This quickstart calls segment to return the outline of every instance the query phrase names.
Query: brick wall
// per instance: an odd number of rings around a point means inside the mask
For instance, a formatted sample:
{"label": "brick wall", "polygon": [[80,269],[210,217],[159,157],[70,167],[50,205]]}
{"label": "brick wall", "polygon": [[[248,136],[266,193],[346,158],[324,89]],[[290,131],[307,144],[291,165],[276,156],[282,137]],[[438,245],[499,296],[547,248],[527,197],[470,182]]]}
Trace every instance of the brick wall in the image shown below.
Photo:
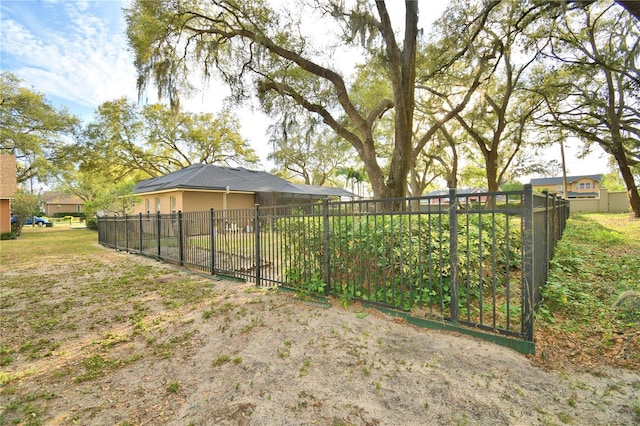
{"label": "brick wall", "polygon": [[10,155],[0,154],[0,233],[8,232],[11,230],[10,219],[11,200],[15,195],[17,187],[16,180],[16,160],[14,155]]}
{"label": "brick wall", "polygon": [[16,180],[16,159],[14,155],[0,154],[0,198],[14,198],[17,187]]}

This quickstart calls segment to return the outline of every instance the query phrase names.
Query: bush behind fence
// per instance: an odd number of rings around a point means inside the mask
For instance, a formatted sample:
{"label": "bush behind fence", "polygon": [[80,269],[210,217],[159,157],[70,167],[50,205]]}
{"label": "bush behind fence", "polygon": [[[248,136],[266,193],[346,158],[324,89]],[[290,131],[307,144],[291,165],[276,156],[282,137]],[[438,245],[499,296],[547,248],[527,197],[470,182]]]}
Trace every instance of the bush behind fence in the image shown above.
{"label": "bush behind fence", "polygon": [[[533,341],[533,312],[540,288],[546,280],[548,265],[569,213],[567,202],[551,195],[533,193],[528,184],[523,191],[482,194],[482,201],[475,195],[461,195],[452,189],[447,197],[423,197],[398,200],[325,201],[321,203],[281,207],[257,207],[253,209],[145,215],[101,218],[98,226],[100,243],[114,248],[142,254],[215,274],[230,275],[253,281],[260,286],[289,286],[304,294],[322,293],[335,295],[343,300],[354,299],[408,312],[417,317],[436,318]],[[388,211],[391,204],[406,206],[402,211]]]}

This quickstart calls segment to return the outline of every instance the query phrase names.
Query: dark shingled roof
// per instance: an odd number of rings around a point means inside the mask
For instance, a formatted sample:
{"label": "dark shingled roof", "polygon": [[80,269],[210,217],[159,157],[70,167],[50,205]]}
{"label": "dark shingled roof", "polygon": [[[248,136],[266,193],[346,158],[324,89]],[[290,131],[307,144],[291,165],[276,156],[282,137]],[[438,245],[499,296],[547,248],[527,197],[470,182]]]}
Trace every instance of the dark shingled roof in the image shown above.
{"label": "dark shingled roof", "polygon": [[137,194],[178,189],[213,190],[225,190],[258,193],[271,193],[275,192],[325,196],[344,196],[352,197],[356,195],[343,189],[309,185],[295,184],[263,171],[250,170],[241,167],[235,168],[218,166],[207,164],[195,164],[172,173],[138,182],[132,190]]}

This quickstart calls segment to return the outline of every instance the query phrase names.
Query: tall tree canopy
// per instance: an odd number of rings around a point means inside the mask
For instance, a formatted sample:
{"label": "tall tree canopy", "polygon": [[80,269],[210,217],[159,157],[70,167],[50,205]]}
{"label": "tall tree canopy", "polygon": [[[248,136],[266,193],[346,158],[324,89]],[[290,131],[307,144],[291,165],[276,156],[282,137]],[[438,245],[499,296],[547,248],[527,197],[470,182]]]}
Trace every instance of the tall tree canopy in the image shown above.
{"label": "tall tree canopy", "polygon": [[[479,14],[479,3],[453,0],[445,13],[436,24],[436,37],[432,38],[431,52],[436,52],[435,57],[452,57],[453,65],[438,73],[439,85],[425,87],[428,92],[442,101],[441,113],[454,114],[455,121],[448,122],[444,127],[457,141],[468,140],[472,142],[465,147],[468,151],[472,145],[484,161],[487,188],[491,191],[497,191],[513,164],[532,138],[529,132],[534,113],[542,106],[541,100],[526,90],[529,85],[528,77],[530,69],[539,56],[539,51],[529,48],[529,33],[542,10],[530,2],[524,1],[502,2],[485,15]],[[482,26],[476,29],[468,25],[480,16],[484,18]],[[456,108],[456,100],[464,96],[469,98],[462,108]],[[457,58],[453,55],[457,52],[462,52]]]}
{"label": "tall tree canopy", "polygon": [[[417,1],[405,1],[404,28],[398,32],[392,23],[386,0],[377,0],[374,7],[370,2],[347,2],[336,0],[289,4],[286,10],[276,9],[270,1],[213,0],[206,3],[194,0],[175,1],[137,0],[126,11],[129,40],[135,54],[141,84],[155,83],[162,94],[177,104],[179,93],[188,88],[189,73],[198,70],[209,76],[215,71],[229,83],[237,97],[247,95],[247,84],[254,84],[268,112],[269,100],[281,96],[321,117],[324,123],[353,146],[365,166],[374,195],[379,198],[404,196],[407,192],[407,179],[414,157],[413,121],[415,104],[416,54],[419,37]],[[336,45],[355,47],[361,44],[365,56],[382,58],[384,76],[390,89],[388,98],[383,93],[369,104],[357,103],[352,96],[348,82],[332,56]],[[381,118],[392,110],[394,122],[392,152],[388,165],[380,164],[373,131]],[[337,28],[340,36],[333,47],[312,44],[320,38],[308,34],[309,28]],[[499,2],[489,2],[479,13],[485,13]],[[470,26],[481,25],[482,20],[471,22]]]}
{"label": "tall tree canopy", "polygon": [[116,173],[116,180],[121,180],[133,174],[141,174],[147,178],[166,174],[195,163],[226,165],[230,166],[254,164],[258,159],[254,151],[240,135],[238,119],[231,113],[223,110],[216,116],[209,114],[195,114],[182,112],[172,113],[167,106],[160,104],[151,104],[140,108],[122,98],[104,103],[97,110],[95,120],[86,127],[83,137],[83,148],[88,155],[80,159],[82,168],[89,170],[107,170],[111,173]]}
{"label": "tall tree canopy", "polygon": [[297,179],[308,185],[324,185],[331,182],[338,174],[339,167],[350,161],[350,147],[347,142],[328,132],[324,132],[321,125],[316,118],[307,114],[295,114],[288,108],[278,124],[270,126],[270,142],[272,146],[272,152],[268,158],[273,161],[280,170],[275,172],[286,179]]}
{"label": "tall tree canopy", "polygon": [[78,138],[77,144],[67,147],[67,155],[73,167],[59,174],[58,187],[62,190],[73,193],[83,199],[88,212],[103,211],[109,213],[125,213],[129,205],[120,197],[129,193],[136,181],[169,173],[195,163],[234,166],[255,164],[259,159],[254,151],[240,135],[240,126],[237,117],[229,111],[224,110],[217,114],[197,114],[182,112],[174,113],[165,105],[151,104],[140,107],[124,98],[106,102],[98,107],[93,121],[88,124]]}
{"label": "tall tree canopy", "polygon": [[36,178],[41,183],[66,165],[64,154],[66,145],[71,141],[79,123],[78,119],[63,109],[56,109],[47,101],[43,95],[25,87],[25,83],[12,74],[7,72],[0,74],[0,152],[16,155],[17,164],[17,183],[24,183]]}
{"label": "tall tree canopy", "polygon": [[587,151],[593,143],[598,145],[615,159],[627,189],[631,207],[636,216],[640,218],[640,196],[636,179],[640,163],[640,72],[637,63],[640,53],[640,22],[614,3],[601,1],[573,9],[550,22],[550,37],[543,51],[548,59],[546,68],[541,71],[538,90],[545,98],[548,115],[548,125],[581,138]]}
{"label": "tall tree canopy", "polygon": [[[392,1],[322,0],[281,4],[265,0],[250,2],[235,0],[135,0],[126,11],[129,42],[135,54],[141,89],[152,84],[177,107],[181,94],[190,92],[194,74],[221,77],[230,87],[237,102],[257,94],[265,111],[279,117],[292,104],[318,116],[334,133],[349,143],[364,166],[375,198],[401,197],[407,195],[410,180],[413,194],[418,196],[430,180],[428,175],[439,170],[455,186],[460,153],[482,158],[488,188],[495,191],[503,180],[513,178],[514,163],[526,160],[525,145],[537,137],[529,125],[542,108],[555,104],[564,115],[556,115],[556,125],[582,127],[572,129],[588,143],[600,143],[613,157],[626,159],[632,169],[637,150],[636,115],[638,98],[637,57],[637,22],[614,2],[560,2],[545,0],[453,2],[427,41],[418,26],[418,1],[404,1],[403,19],[392,23]],[[532,66],[551,62],[561,60],[564,71],[550,66],[543,74],[575,75],[574,86],[557,84],[553,88],[560,97],[532,89]],[[582,19],[577,14],[603,8],[617,11],[615,17]],[[345,67],[336,55],[346,49],[362,61],[358,68]],[[593,117],[576,115],[576,105],[590,105]],[[583,102],[578,98],[597,94],[599,101]],[[617,56],[608,54],[607,46],[620,48]],[[583,87],[594,87],[580,92],[577,81]],[[621,140],[623,151],[613,146]],[[316,28],[324,29],[320,37]]]}

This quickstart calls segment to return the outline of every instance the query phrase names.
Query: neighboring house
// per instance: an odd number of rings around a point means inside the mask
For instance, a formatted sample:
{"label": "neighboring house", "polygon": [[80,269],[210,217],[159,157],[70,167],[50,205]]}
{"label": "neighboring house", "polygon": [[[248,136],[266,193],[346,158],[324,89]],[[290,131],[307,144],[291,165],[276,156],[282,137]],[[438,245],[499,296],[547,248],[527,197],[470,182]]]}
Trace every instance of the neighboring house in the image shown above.
{"label": "neighboring house", "polygon": [[45,191],[42,196],[43,200],[43,211],[45,212],[45,216],[54,217],[56,213],[82,213],[84,208],[84,201],[77,196],[65,193],[52,191]]}
{"label": "neighboring house", "polygon": [[257,203],[261,206],[280,206],[298,203],[306,203],[320,200],[326,197],[355,197],[352,193],[339,188],[305,185],[292,183],[263,171],[248,170],[240,167],[234,168],[203,164],[194,164],[173,173],[139,182],[134,186],[133,193],[138,200],[134,206],[134,214],[145,213],[165,213],[202,211],[211,209],[222,210],[253,208]]}
{"label": "neighboring house", "polygon": [[[463,204],[474,203],[484,203],[487,199],[486,195],[487,190],[480,188],[472,188],[468,189],[457,189],[456,192],[458,195],[465,196],[459,198],[459,202]],[[421,201],[421,204],[426,205],[449,205],[449,189],[442,189],[430,192],[424,195],[426,197],[438,197],[436,198],[426,199]]]}
{"label": "neighboring house", "polygon": [[16,169],[16,158],[14,155],[0,154],[0,233],[4,233],[11,232],[11,201],[15,196],[17,190]]}
{"label": "neighboring house", "polygon": [[567,187],[568,195],[564,196],[563,183],[563,177],[538,178],[532,179],[530,181],[533,191],[554,193],[569,199],[574,198],[599,198],[601,185],[601,175],[583,175],[579,176],[567,176]]}

